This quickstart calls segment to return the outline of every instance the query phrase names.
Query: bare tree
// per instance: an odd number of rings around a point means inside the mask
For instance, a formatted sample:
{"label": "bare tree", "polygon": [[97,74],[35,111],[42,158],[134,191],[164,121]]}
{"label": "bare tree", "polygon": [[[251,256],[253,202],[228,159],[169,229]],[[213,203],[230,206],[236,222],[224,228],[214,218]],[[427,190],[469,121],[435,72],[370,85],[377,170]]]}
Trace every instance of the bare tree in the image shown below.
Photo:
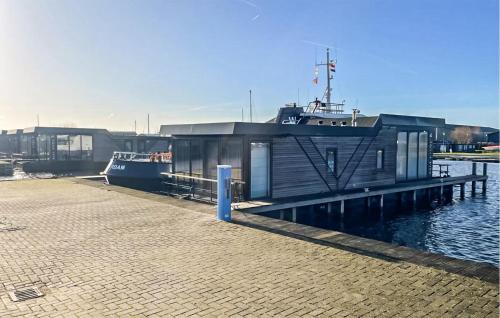
{"label": "bare tree", "polygon": [[450,134],[450,138],[454,143],[459,144],[469,144],[472,140],[472,131],[470,127],[462,126],[460,127],[456,127]]}

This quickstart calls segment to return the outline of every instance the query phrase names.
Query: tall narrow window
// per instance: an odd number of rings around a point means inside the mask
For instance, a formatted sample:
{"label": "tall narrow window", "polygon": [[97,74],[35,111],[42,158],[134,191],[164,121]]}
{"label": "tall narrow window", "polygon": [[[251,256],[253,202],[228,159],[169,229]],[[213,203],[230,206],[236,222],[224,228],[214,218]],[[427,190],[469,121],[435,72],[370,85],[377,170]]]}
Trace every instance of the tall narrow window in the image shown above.
{"label": "tall narrow window", "polygon": [[326,152],[326,157],[328,168],[328,172],[336,176],[337,161],[336,158],[336,149],[327,149]]}
{"label": "tall narrow window", "polygon": [[377,150],[376,161],[376,169],[382,170],[383,169],[384,155],[384,151],[382,150]]}

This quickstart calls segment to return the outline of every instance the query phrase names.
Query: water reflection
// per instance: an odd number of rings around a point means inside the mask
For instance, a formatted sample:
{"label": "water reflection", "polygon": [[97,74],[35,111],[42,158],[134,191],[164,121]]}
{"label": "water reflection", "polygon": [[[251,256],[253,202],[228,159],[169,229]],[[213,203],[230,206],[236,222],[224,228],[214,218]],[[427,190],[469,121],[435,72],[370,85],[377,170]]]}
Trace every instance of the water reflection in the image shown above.
{"label": "water reflection", "polygon": [[[488,168],[489,177],[486,196],[482,195],[480,189],[475,197],[470,196],[470,184],[466,185],[466,200],[460,200],[458,187],[454,192],[453,201],[449,204],[433,210],[425,210],[415,211],[385,206],[383,215],[375,209],[369,212],[363,212],[362,206],[358,209],[352,206],[346,209],[346,214],[342,223],[339,213],[327,213],[326,206],[316,208],[312,214],[308,209],[298,210],[297,222],[318,227],[335,230],[392,243],[447,255],[457,258],[489,263],[499,267],[499,163],[489,163]],[[470,174],[472,162],[450,161],[450,174],[454,176]],[[279,212],[268,213],[267,216],[279,218]],[[478,173],[481,173],[481,164],[478,164]],[[291,220],[291,215],[285,215],[285,219]]]}

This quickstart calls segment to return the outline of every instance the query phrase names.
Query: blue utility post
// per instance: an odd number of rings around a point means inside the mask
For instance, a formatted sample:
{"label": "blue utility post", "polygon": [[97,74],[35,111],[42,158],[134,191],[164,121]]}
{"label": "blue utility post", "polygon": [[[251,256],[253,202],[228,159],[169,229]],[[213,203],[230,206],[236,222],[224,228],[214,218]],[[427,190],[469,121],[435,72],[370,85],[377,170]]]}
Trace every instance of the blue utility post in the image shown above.
{"label": "blue utility post", "polygon": [[224,221],[231,221],[231,166],[227,165],[218,165],[217,168],[217,219]]}

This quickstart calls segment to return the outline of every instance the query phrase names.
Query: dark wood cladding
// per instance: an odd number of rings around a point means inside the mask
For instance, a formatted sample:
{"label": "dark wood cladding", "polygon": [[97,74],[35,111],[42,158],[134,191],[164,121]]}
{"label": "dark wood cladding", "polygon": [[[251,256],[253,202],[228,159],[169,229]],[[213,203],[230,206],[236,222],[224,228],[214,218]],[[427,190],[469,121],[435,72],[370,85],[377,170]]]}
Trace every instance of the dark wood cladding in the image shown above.
{"label": "dark wood cladding", "polygon": [[[393,128],[383,128],[374,136],[358,136],[354,137],[340,136],[301,136],[277,137],[273,138],[272,165],[272,198],[280,198],[329,192],[334,192],[358,188],[395,184],[397,130]],[[326,155],[327,149],[336,149],[337,155],[337,170],[335,175],[327,168]],[[377,150],[384,150],[383,169],[376,169],[376,158]]]}

